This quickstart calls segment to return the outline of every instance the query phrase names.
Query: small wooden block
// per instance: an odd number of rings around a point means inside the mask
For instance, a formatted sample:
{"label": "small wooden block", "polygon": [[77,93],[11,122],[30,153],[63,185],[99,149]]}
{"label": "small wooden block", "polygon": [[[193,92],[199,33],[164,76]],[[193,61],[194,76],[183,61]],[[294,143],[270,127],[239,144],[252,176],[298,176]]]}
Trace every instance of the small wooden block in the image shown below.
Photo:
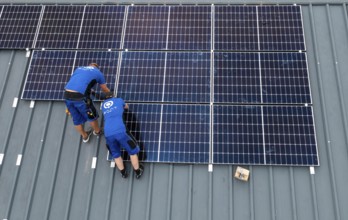
{"label": "small wooden block", "polygon": [[250,171],[244,168],[238,166],[235,173],[234,177],[240,180],[244,181],[248,181]]}

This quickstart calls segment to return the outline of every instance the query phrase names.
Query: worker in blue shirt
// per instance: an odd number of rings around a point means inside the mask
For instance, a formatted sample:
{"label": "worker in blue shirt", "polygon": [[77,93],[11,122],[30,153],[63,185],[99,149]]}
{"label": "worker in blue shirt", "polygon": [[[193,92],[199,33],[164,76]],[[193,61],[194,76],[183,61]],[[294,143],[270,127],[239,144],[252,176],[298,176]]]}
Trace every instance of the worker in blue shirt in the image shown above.
{"label": "worker in blue shirt", "polygon": [[138,180],[142,175],[145,168],[139,163],[138,154],[140,150],[139,146],[133,137],[128,131],[124,123],[123,119],[123,115],[124,109],[128,109],[128,104],[125,103],[123,99],[114,97],[112,92],[110,92],[105,94],[106,100],[103,101],[101,108],[102,112],[104,116],[104,133],[106,140],[107,147],[115,162],[117,167],[121,173],[123,178],[127,178],[128,174],[126,170],[121,156],[121,152],[120,147],[124,148],[130,156],[131,163],[135,172],[135,175]]}
{"label": "worker in blue shirt", "polygon": [[66,84],[65,89],[64,97],[67,108],[71,115],[76,129],[82,137],[84,143],[88,143],[91,133],[92,135],[92,130],[84,131],[83,124],[88,120],[93,130],[93,135],[101,135],[102,131],[98,124],[97,120],[99,116],[96,110],[90,97],[91,89],[98,83],[102,91],[105,93],[110,91],[106,84],[104,76],[100,70],[98,64],[92,63],[87,66],[79,67],[74,71],[68,83]]}

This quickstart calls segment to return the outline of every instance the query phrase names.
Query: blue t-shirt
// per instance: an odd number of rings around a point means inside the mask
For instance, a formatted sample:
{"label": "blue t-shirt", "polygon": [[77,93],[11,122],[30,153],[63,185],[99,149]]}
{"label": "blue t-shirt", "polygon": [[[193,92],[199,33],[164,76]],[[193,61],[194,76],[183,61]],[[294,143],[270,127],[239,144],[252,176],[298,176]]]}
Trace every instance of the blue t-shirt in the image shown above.
{"label": "blue t-shirt", "polygon": [[100,70],[98,68],[91,66],[87,66],[83,67],[79,67],[75,70],[70,79],[68,83],[66,84],[65,89],[76,91],[82,94],[85,94],[86,90],[90,90],[96,83],[103,84],[107,83],[106,82],[104,77]]}
{"label": "blue t-shirt", "polygon": [[105,137],[108,137],[115,134],[120,133],[126,132],[126,128],[124,123],[123,120],[123,115],[125,104],[124,100],[120,98],[112,98],[105,100],[102,104],[101,109],[104,116],[104,131]]}

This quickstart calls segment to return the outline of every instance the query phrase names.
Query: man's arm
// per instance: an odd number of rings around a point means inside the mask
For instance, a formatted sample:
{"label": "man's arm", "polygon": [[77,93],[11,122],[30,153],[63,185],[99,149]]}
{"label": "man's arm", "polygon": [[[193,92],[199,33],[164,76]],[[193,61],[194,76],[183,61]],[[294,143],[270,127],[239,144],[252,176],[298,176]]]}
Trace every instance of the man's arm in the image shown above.
{"label": "man's arm", "polygon": [[106,93],[106,92],[110,92],[110,90],[107,86],[106,84],[100,84],[100,87],[103,92]]}
{"label": "man's arm", "polygon": [[125,103],[124,108],[124,109],[128,109],[129,107],[127,103]]}

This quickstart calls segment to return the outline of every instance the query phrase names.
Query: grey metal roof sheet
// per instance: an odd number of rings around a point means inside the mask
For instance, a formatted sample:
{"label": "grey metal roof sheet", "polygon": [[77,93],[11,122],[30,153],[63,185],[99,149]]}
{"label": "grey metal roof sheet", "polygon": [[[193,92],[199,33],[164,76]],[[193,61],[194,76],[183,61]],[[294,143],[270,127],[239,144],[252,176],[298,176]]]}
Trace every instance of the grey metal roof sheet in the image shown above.
{"label": "grey metal roof sheet", "polygon": [[[249,166],[251,173],[249,182],[242,182],[233,178],[236,166],[214,165],[214,172],[208,172],[207,165],[159,164],[146,163],[144,176],[139,180],[132,178],[122,179],[117,171],[105,161],[106,151],[104,139],[93,138],[89,144],[82,144],[70,120],[65,114],[65,106],[63,102],[47,102],[37,101],[31,109],[29,101],[19,100],[17,107],[13,107],[14,98],[20,96],[29,60],[25,51],[0,50],[0,154],[5,154],[0,169],[0,219],[123,219],[174,220],[190,219],[211,220],[230,219],[291,220],[348,219],[348,126],[347,121],[348,95],[348,39],[347,1],[328,2],[324,1],[311,2],[292,1],[302,5],[308,60],[320,161],[320,167],[315,167],[315,174],[310,174],[309,167]],[[96,169],[91,169],[92,157],[98,157]],[[36,3],[62,3],[65,1],[46,1],[30,1]],[[20,166],[15,166],[19,153],[23,157]],[[227,3],[261,3],[248,1],[234,2]],[[74,1],[74,3],[92,3],[92,1]],[[280,3],[273,1],[264,1],[262,3]],[[24,2],[12,0],[11,3]]]}

